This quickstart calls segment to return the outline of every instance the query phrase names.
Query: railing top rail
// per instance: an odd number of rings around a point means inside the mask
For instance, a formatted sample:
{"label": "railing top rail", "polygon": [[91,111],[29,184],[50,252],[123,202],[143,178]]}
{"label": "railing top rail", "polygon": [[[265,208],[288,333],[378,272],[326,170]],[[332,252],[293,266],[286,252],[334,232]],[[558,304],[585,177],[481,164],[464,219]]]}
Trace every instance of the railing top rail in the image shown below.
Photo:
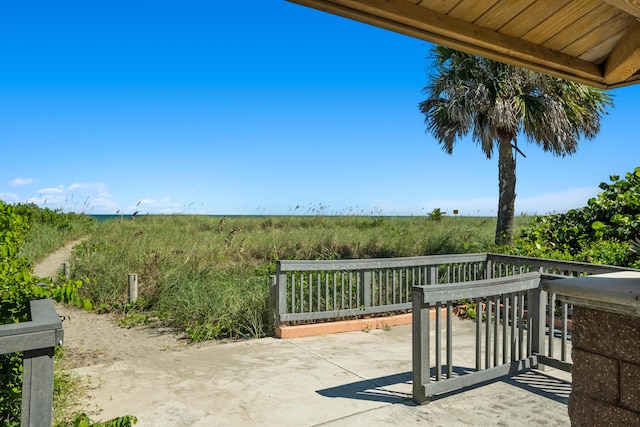
{"label": "railing top rail", "polygon": [[475,254],[466,254],[438,255],[414,257],[392,258],[359,259],[347,260],[285,260],[277,261],[277,268],[279,272],[296,271],[315,271],[350,270],[365,270],[391,268],[416,267],[452,263],[482,262],[487,259],[487,253],[477,253]]}
{"label": "railing top rail", "polygon": [[488,279],[471,282],[461,282],[435,286],[431,285],[422,285],[413,287],[414,291],[419,291],[422,295],[422,303],[449,301],[456,301],[456,300],[514,293],[536,288],[539,286],[541,275],[537,272],[492,279]]}
{"label": "railing top rail", "polygon": [[487,259],[494,262],[503,262],[518,265],[535,265],[536,267],[551,268],[570,270],[580,270],[594,274],[621,271],[640,271],[636,269],[631,268],[600,264],[594,264],[572,261],[557,260],[540,258],[490,253],[487,253]]}
{"label": "railing top rail", "polygon": [[53,330],[62,329],[62,323],[50,299],[45,299],[41,300],[35,300],[30,302],[31,321],[11,324],[0,325],[0,338],[5,337],[37,332],[49,331]]}

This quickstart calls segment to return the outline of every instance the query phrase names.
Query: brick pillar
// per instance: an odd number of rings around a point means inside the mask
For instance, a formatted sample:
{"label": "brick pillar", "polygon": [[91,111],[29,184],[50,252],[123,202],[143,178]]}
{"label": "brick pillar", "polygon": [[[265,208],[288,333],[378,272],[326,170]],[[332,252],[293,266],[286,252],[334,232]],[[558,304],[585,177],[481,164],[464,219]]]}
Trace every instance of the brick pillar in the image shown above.
{"label": "brick pillar", "polygon": [[572,391],[569,402],[569,414],[572,426],[640,426],[640,317],[620,314],[574,306],[573,315],[572,348],[573,369],[572,374]]}

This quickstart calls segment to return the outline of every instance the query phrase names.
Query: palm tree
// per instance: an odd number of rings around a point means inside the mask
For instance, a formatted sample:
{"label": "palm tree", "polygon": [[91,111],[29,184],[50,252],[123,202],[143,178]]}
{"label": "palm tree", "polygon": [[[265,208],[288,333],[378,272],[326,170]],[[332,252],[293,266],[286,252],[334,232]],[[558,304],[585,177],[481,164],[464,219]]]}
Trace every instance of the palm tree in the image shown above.
{"label": "palm tree", "polygon": [[499,196],[498,217],[495,240],[496,244],[509,244],[512,239],[515,200],[516,168],[516,154],[524,155],[517,145],[517,137],[523,134],[530,141],[557,156],[563,156],[575,153],[581,135],[591,140],[599,133],[601,116],[606,113],[605,108],[613,105],[611,97],[602,90],[439,46],[432,48],[433,64],[433,73],[428,84],[424,89],[427,99],[419,104],[420,110],[424,114],[427,131],[433,135],[446,153],[451,154],[456,141],[471,132],[473,141],[478,144],[487,158],[491,158],[497,147],[499,176]]}

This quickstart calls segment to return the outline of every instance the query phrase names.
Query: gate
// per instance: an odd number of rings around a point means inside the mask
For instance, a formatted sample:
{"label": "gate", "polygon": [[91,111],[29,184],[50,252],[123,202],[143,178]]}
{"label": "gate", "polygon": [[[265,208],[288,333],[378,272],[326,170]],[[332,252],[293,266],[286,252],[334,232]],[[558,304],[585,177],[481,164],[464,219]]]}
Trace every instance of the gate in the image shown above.
{"label": "gate", "polygon": [[[412,349],[413,369],[413,400],[420,404],[428,402],[432,396],[466,387],[536,367],[540,364],[547,364],[570,371],[571,365],[566,360],[566,320],[562,332],[562,361],[543,355],[549,318],[546,312],[548,294],[540,289],[541,275],[535,272],[494,279],[434,286],[414,286],[412,295],[413,313]],[[453,309],[462,306],[476,311],[475,367],[455,367],[453,363]],[[549,347],[553,352],[554,331],[552,314],[549,330]],[[443,361],[442,341],[443,327],[445,338],[445,352]],[[550,314],[555,312],[555,306],[550,304]]]}

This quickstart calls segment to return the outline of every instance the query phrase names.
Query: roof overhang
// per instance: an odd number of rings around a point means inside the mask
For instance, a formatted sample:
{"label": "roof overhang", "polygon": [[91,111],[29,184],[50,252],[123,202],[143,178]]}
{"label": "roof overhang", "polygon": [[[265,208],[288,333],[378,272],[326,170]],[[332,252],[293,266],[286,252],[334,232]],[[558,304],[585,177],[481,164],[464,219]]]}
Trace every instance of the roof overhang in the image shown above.
{"label": "roof overhang", "polygon": [[455,0],[287,0],[303,5],[448,47],[563,78],[605,89],[640,83],[640,1],[634,0]]}

